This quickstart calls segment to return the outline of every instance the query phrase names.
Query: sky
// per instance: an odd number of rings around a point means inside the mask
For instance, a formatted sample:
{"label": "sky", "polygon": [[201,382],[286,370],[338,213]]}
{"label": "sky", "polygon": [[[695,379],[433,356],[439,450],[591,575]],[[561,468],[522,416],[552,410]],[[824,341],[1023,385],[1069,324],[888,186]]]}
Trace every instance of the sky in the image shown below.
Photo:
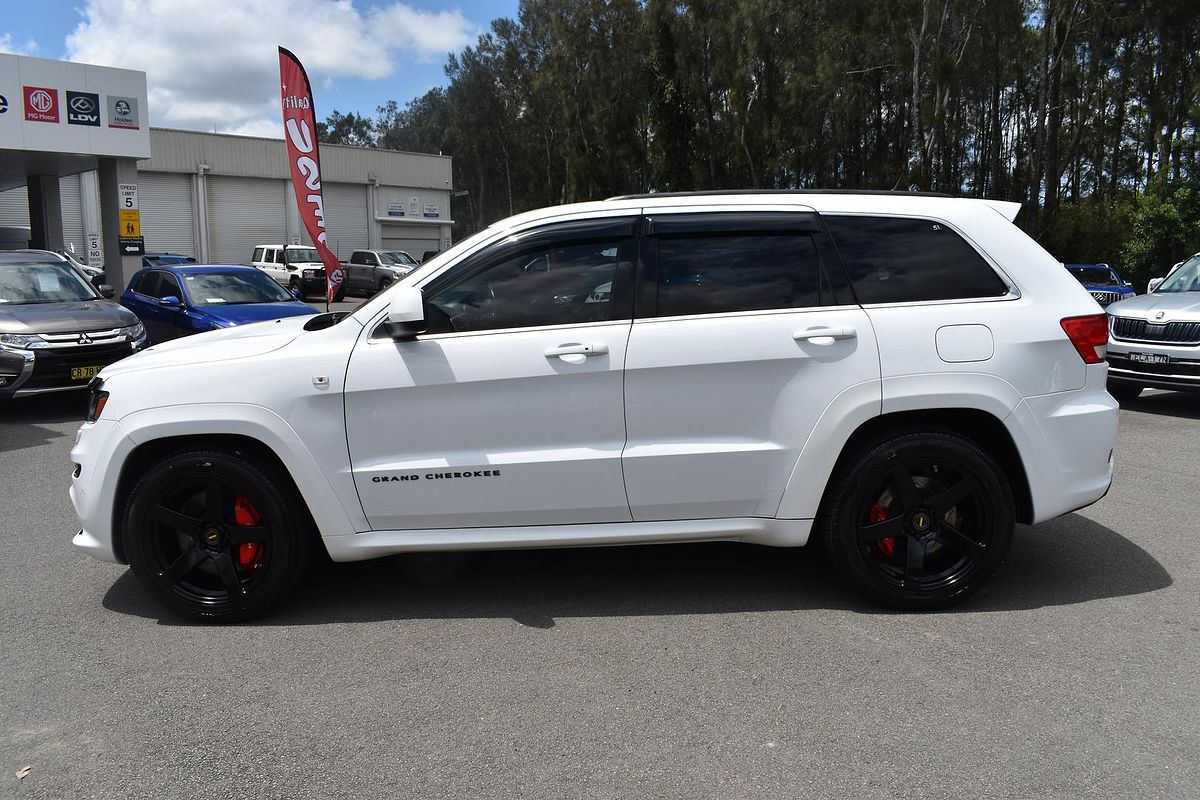
{"label": "sky", "polygon": [[377,107],[393,99],[402,106],[435,86],[448,83],[443,72],[448,54],[473,44],[496,17],[516,17],[518,0],[461,0],[457,2],[364,0],[14,0],[15,11],[0,16],[0,51],[146,71],[151,125],[281,138],[277,45],[293,51],[304,64],[313,87],[317,118],[322,120],[335,110],[373,116]]}

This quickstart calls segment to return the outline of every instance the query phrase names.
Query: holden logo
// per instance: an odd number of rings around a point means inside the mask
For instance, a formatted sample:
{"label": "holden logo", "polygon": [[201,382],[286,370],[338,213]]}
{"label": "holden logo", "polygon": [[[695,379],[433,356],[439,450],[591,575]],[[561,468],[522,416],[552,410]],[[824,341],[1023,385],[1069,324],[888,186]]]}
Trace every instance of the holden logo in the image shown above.
{"label": "holden logo", "polygon": [[45,113],[50,111],[53,106],[53,99],[46,90],[39,89],[29,94],[29,103],[32,109],[40,113]]}
{"label": "holden logo", "polygon": [[1165,311],[1158,311],[1155,315],[1155,319],[1159,319],[1159,320],[1163,319],[1165,315]]}
{"label": "holden logo", "polygon": [[92,338],[85,333],[80,333],[78,337],[77,344],[82,345],[92,344],[93,342]]}
{"label": "holden logo", "polygon": [[115,109],[117,113],[124,116],[129,114],[131,109],[130,104],[124,100],[118,100],[115,105]]}
{"label": "holden logo", "polygon": [[95,104],[91,99],[85,95],[77,95],[72,98],[70,105],[71,109],[81,114],[89,114],[95,111]]}

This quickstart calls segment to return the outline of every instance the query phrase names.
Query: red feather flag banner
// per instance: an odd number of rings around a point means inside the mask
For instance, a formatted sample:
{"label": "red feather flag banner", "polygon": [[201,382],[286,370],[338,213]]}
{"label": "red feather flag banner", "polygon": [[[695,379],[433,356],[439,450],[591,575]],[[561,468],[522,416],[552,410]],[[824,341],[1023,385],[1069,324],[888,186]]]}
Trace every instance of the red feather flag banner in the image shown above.
{"label": "red feather flag banner", "polygon": [[279,47],[279,59],[282,111],[289,167],[301,219],[324,264],[327,276],[326,295],[327,305],[337,296],[344,278],[344,269],[327,245],[319,153],[316,135],[315,112],[310,84],[304,68],[295,55],[283,47]]}

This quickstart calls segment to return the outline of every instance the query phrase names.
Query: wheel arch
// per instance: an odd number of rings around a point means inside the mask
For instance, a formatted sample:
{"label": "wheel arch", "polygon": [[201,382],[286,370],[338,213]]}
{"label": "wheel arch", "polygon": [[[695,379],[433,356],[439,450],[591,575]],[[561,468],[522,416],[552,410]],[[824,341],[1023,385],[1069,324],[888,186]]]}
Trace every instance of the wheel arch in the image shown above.
{"label": "wheel arch", "polygon": [[[333,449],[323,453],[324,462],[318,462],[302,440],[283,419],[267,408],[236,404],[228,407],[218,405],[163,407],[134,413],[121,419],[120,424],[133,447],[122,460],[115,482],[109,514],[114,552],[122,561],[120,523],[128,493],[145,468],[168,453],[179,449],[214,446],[240,448],[271,462],[280,468],[296,488],[316,529],[322,537],[355,533],[366,529],[366,520],[358,501],[348,466],[348,453],[343,451],[341,460]],[[335,488],[330,478],[342,478],[345,484]]]}
{"label": "wheel arch", "polygon": [[881,440],[918,431],[935,431],[954,434],[973,442],[998,463],[1010,483],[1015,504],[1015,516],[1018,522],[1029,524],[1033,519],[1033,501],[1027,474],[1014,440],[1002,421],[988,411],[972,408],[940,408],[915,411],[902,411],[881,415],[859,426],[847,441],[834,465],[834,471],[845,461],[855,457]]}
{"label": "wheel arch", "polygon": [[[282,471],[299,491],[291,471],[275,451],[260,440],[244,434],[208,434],[204,435],[173,435],[149,440],[137,445],[123,461],[116,485],[112,510],[113,550],[122,563],[128,563],[124,548],[124,537],[120,535],[122,519],[130,493],[140,477],[151,465],[174,452],[207,448],[240,451],[269,462]],[[316,527],[311,510],[301,492],[304,511]]]}

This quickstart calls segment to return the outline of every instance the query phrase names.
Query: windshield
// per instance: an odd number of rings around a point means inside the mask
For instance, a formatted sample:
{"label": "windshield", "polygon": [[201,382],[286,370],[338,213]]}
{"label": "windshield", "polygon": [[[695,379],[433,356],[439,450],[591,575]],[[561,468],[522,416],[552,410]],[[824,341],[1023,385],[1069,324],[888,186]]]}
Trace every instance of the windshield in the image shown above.
{"label": "windshield", "polygon": [[1200,291],[1200,254],[1189,259],[1173,273],[1156,289],[1156,293],[1171,293]]}
{"label": "windshield", "polygon": [[321,263],[321,259],[315,248],[287,248],[285,252],[286,263]]}
{"label": "windshield", "polygon": [[183,273],[185,288],[194,306],[207,306],[283,302],[295,301],[294,297],[265,273],[255,270],[231,272]]}
{"label": "windshield", "polygon": [[73,267],[66,263],[34,263],[0,264],[0,304],[37,304],[84,301],[94,299],[98,296],[91,286]]}
{"label": "windshield", "polygon": [[1102,267],[1067,266],[1069,271],[1081,284],[1112,286],[1120,286],[1121,284],[1116,275],[1109,269]]}
{"label": "windshield", "polygon": [[416,266],[419,264],[409,254],[403,251],[386,251],[379,254],[383,264],[409,266]]}

